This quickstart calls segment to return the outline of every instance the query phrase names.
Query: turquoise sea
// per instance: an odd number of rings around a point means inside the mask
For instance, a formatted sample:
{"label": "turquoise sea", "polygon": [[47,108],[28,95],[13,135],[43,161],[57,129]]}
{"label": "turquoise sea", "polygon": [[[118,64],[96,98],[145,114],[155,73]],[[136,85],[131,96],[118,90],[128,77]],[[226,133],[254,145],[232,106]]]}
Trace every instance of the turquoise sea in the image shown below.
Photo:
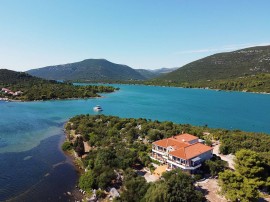
{"label": "turquoise sea", "polygon": [[238,129],[249,131],[270,133],[270,95],[249,93],[216,91],[212,90],[192,89],[132,85],[113,85],[121,88],[118,92],[107,94],[103,94],[101,98],[82,100],[66,100],[39,102],[0,102],[0,202],[9,199],[16,201],[68,201],[69,197],[65,193],[72,190],[75,185],[77,174],[69,159],[60,151],[60,144],[64,139],[63,128],[64,123],[71,117],[78,114],[94,114],[92,108],[97,104],[101,105],[104,110],[103,114],[124,117],[142,117],[155,120],[156,119],[161,121],[168,120],[178,123],[187,123],[195,125],[207,125],[210,127],[232,129]]}

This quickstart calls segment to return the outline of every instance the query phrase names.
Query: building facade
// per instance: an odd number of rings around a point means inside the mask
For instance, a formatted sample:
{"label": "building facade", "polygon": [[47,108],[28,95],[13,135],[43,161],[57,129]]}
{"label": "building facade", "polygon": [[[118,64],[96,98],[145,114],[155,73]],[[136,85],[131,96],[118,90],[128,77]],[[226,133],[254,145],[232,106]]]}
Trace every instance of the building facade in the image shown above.
{"label": "building facade", "polygon": [[198,168],[200,167],[202,162],[211,158],[213,154],[213,148],[209,146],[203,144],[199,142],[199,138],[195,136],[188,134],[183,134],[156,141],[152,143],[152,149],[151,158],[158,161],[163,164],[167,164],[168,166],[167,171],[176,168],[180,168],[185,171],[188,171],[192,173]]}

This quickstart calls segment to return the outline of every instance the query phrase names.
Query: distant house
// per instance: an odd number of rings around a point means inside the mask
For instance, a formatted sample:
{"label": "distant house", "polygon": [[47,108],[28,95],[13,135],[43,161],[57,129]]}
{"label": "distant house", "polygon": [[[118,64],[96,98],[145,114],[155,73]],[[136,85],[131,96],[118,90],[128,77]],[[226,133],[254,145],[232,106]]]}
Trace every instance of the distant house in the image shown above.
{"label": "distant house", "polygon": [[2,88],[2,90],[1,91],[5,93],[7,93],[12,92],[12,91],[6,88]]}
{"label": "distant house", "polygon": [[15,96],[21,95],[23,92],[22,91],[18,91],[14,92],[6,88],[3,88],[0,90],[6,94],[12,95]]}
{"label": "distant house", "polygon": [[13,94],[16,96],[23,94],[23,92],[21,91],[17,91]]}
{"label": "distant house", "polygon": [[152,143],[152,149],[151,158],[158,161],[163,164],[167,164],[169,170],[176,168],[180,168],[191,173],[193,173],[196,169],[200,167],[202,162],[211,158],[213,154],[213,148],[209,146],[203,144],[199,142],[199,138],[195,136],[188,134],[182,134],[176,136],[156,141]]}

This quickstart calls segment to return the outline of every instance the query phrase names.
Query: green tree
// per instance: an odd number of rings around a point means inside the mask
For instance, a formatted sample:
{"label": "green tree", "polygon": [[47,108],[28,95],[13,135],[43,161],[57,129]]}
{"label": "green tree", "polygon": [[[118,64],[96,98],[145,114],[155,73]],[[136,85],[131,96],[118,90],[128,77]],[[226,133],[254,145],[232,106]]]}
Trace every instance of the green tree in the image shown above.
{"label": "green tree", "polygon": [[238,173],[239,171],[239,174],[244,176],[247,178],[251,179],[255,179],[259,181],[262,179],[264,172],[263,161],[258,154],[259,153],[249,150],[244,149],[242,150],[241,150],[236,153],[235,168]]}
{"label": "green tree", "polygon": [[259,155],[255,152],[250,150],[242,149],[236,153],[235,164],[235,172],[227,170],[219,174],[219,182],[221,186],[222,193],[225,194],[226,198],[232,201],[257,201],[259,197],[259,193],[258,189],[264,185],[265,185],[264,179],[263,177],[265,173],[262,160]]}
{"label": "green tree", "polygon": [[166,183],[163,181],[158,181],[160,182],[153,183],[151,184],[146,193],[144,197],[143,201],[148,202],[163,202],[168,201],[168,189]]}
{"label": "green tree", "polygon": [[195,189],[192,178],[188,175],[184,173],[179,169],[175,169],[177,170],[170,172],[166,177],[165,175],[165,180],[167,177],[166,185],[167,183],[168,194],[167,192],[168,201],[173,202],[192,202],[205,201],[205,198],[202,193],[196,190]]}
{"label": "green tree", "polygon": [[217,173],[224,171],[224,170],[226,167],[227,166],[227,162],[222,160],[220,157],[214,155],[210,160],[206,160],[204,163],[204,166],[209,173],[210,171],[211,176],[215,176],[219,174]]}
{"label": "green tree", "polygon": [[65,141],[62,146],[62,150],[65,151],[71,150],[72,148],[72,143],[67,141]]}
{"label": "green tree", "polygon": [[96,181],[98,188],[104,189],[110,186],[113,179],[115,179],[116,176],[113,170],[109,168],[105,168],[107,169],[104,169],[102,173],[96,177]]}
{"label": "green tree", "polygon": [[125,189],[124,190],[121,195],[121,201],[126,202],[137,202],[141,201],[145,194],[149,186],[144,178],[140,176],[135,176],[137,177],[133,177],[125,179],[124,184]]}
{"label": "green tree", "polygon": [[93,187],[94,189],[95,178],[94,180],[93,172],[90,170],[88,171],[81,176],[79,180],[79,187],[84,190],[86,191],[90,191]]}
{"label": "green tree", "polygon": [[219,181],[221,186],[221,190],[223,194],[225,194],[226,198],[232,201],[239,201],[243,202],[256,201],[258,200],[259,194],[258,187],[255,180],[245,178],[245,177],[241,175],[237,172],[229,171],[231,170],[227,170],[219,174]]}
{"label": "green tree", "polygon": [[79,137],[77,137],[75,141],[73,146],[74,148],[74,149],[80,158],[85,152],[84,143],[83,144],[83,139],[80,135]]}

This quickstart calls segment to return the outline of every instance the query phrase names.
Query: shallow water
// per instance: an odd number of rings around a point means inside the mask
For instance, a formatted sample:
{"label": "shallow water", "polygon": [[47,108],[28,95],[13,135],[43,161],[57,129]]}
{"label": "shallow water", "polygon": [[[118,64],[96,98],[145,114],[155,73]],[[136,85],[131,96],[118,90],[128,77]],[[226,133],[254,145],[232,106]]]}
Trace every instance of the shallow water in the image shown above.
{"label": "shallow water", "polygon": [[70,190],[74,186],[77,175],[73,167],[59,148],[59,141],[64,137],[63,130],[63,123],[76,114],[95,114],[92,108],[96,105],[101,105],[104,110],[103,114],[127,117],[157,119],[161,121],[168,120],[178,123],[188,123],[196,125],[206,125],[217,128],[238,129],[248,131],[263,132],[270,133],[270,95],[235,92],[226,92],[209,90],[176,88],[130,85],[113,85],[121,87],[120,91],[109,94],[103,94],[103,98],[80,100],[52,101],[40,102],[24,102],[20,103],[10,102],[0,102],[0,201],[16,197],[15,201],[36,201],[37,197],[41,197],[44,201],[53,200],[61,200],[65,201],[69,199],[63,193]]}

